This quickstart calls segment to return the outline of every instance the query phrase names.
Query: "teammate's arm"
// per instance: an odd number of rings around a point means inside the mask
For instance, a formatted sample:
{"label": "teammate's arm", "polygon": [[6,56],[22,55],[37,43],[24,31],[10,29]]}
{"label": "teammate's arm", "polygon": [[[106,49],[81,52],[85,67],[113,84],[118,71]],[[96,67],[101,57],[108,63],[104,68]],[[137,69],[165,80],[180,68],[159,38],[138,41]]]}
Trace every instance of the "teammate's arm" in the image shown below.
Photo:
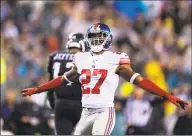
{"label": "teammate's arm", "polygon": [[182,107],[180,108],[185,109],[185,105],[187,105],[187,103],[180,99],[168,93],[160,88],[154,83],[148,79],[143,77],[138,73],[135,73],[132,69],[129,63],[130,62],[124,62],[119,64],[119,65],[116,70],[117,75],[118,74],[127,81],[137,85],[143,89],[149,92],[166,99],[173,103],[174,104],[178,107]]}
{"label": "teammate's arm", "polygon": [[59,76],[56,78],[44,84],[39,86],[39,87],[30,88],[24,89],[25,90],[21,91],[23,97],[24,96],[40,93],[42,92],[49,91],[51,89],[53,89],[59,86],[64,82],[74,82],[78,81],[79,75],[77,71],[77,67],[75,65],[71,70],[65,73],[64,74],[63,76]]}

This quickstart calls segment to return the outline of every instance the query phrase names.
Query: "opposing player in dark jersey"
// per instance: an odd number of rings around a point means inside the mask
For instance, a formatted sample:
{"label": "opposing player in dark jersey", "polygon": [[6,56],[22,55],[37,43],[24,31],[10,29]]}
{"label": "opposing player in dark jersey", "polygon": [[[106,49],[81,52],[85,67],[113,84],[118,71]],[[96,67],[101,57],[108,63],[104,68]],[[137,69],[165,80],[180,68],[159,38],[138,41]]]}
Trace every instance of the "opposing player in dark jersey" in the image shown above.
{"label": "opposing player in dark jersey", "polygon": [[[55,111],[55,123],[56,133],[59,135],[67,135],[71,134],[74,127],[78,121],[79,121],[82,109],[81,100],[81,96],[82,92],[81,91],[81,87],[79,82],[75,82],[77,83],[70,83],[66,84],[64,83],[59,87],[55,89],[48,92],[48,98],[50,105]],[[71,69],[73,65],[72,61],[73,59],[74,54],[80,51],[84,51],[88,48],[84,39],[84,35],[80,33],[73,33],[69,35],[69,37],[66,46],[69,52],[61,51],[56,52],[50,55],[49,59],[48,70],[49,76],[49,80],[51,80],[59,76],[63,75],[63,74]]]}

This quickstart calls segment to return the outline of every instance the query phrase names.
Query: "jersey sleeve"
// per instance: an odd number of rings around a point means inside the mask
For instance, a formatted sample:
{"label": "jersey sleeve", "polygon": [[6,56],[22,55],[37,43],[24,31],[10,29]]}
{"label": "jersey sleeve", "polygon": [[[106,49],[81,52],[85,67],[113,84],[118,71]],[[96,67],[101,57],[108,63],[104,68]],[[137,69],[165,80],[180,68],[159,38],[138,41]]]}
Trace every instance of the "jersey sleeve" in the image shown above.
{"label": "jersey sleeve", "polygon": [[119,65],[126,64],[130,64],[130,60],[128,55],[125,53],[121,53],[120,56],[119,61]]}
{"label": "jersey sleeve", "polygon": [[47,68],[47,72],[50,73],[51,73],[52,69],[51,71],[52,65],[52,56],[49,56]]}
{"label": "jersey sleeve", "polygon": [[52,66],[52,62],[53,64],[52,60],[52,56],[50,55],[48,60],[47,71],[49,74],[49,80],[52,80],[53,79]]}
{"label": "jersey sleeve", "polygon": [[52,72],[53,58],[56,53],[57,52],[54,52],[50,54],[48,59],[47,72],[51,74]]}

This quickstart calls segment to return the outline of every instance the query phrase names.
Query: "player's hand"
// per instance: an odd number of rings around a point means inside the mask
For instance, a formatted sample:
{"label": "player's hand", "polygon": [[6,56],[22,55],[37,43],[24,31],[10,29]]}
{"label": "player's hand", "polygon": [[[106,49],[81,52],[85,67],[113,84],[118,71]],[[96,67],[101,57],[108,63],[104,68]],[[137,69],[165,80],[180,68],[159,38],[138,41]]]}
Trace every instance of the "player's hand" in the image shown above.
{"label": "player's hand", "polygon": [[185,111],[185,106],[189,104],[188,103],[180,99],[179,98],[172,95],[169,95],[167,98],[168,100],[178,107],[184,109]]}
{"label": "player's hand", "polygon": [[25,88],[27,89],[23,89],[21,92],[21,93],[23,97],[30,96],[33,94],[35,94],[37,92],[37,88]]}

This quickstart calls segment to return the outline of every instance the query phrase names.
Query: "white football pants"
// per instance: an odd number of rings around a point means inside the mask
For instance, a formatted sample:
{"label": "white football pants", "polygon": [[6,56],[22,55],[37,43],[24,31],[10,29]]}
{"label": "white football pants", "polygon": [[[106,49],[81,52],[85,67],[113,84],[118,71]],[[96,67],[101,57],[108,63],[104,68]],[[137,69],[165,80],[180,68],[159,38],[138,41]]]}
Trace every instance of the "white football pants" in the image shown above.
{"label": "white football pants", "polygon": [[110,135],[114,127],[115,123],[115,109],[112,107],[109,107],[105,108],[83,108],[82,112],[81,117],[75,128],[73,135],[86,135],[86,134],[90,135],[92,132],[92,135]]}

